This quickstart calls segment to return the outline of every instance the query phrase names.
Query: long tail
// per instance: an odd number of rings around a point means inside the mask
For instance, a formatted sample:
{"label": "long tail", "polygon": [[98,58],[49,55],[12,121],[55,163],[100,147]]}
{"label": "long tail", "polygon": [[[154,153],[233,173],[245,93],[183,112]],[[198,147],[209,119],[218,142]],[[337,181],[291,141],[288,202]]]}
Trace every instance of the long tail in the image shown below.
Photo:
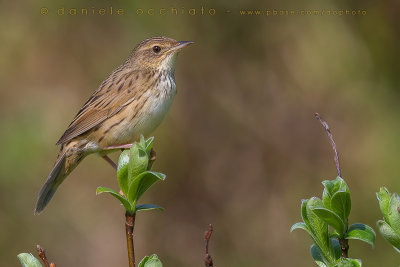
{"label": "long tail", "polygon": [[35,209],[35,214],[40,214],[47,205],[56,191],[58,187],[64,180],[67,176],[69,172],[67,172],[66,167],[66,153],[64,152],[58,159],[53,169],[47,179],[45,183],[40,190],[38,198]]}

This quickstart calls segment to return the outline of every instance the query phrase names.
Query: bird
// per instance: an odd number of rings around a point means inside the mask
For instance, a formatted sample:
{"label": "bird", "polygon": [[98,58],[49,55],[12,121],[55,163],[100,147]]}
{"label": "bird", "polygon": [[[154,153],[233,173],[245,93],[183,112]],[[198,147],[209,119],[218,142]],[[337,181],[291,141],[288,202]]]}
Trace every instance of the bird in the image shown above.
{"label": "bird", "polygon": [[34,212],[36,214],[41,213],[50,201],[59,186],[81,161],[89,154],[97,153],[115,167],[115,163],[106,155],[119,149],[129,148],[135,140],[139,139],[140,135],[148,135],[158,127],[171,107],[174,98],[177,92],[174,75],[175,70],[176,56],[181,49],[193,43],[192,41],[177,41],[168,37],[160,37],[153,37],[142,41],[134,48],[125,62],[113,71],[108,76],[93,93],[80,110],[56,144],[61,146],[53,168],[39,193]]}

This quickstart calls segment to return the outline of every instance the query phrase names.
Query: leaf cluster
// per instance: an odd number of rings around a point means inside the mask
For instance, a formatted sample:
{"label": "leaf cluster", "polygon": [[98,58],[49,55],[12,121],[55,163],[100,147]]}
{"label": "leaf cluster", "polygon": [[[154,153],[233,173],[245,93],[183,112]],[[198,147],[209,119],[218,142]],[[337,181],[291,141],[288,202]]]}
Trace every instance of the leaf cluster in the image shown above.
{"label": "leaf cluster", "polygon": [[155,209],[164,210],[163,208],[153,204],[136,205],[141,196],[156,182],[165,180],[166,176],[161,173],[149,170],[150,154],[154,139],[153,137],[146,140],[141,135],[140,142],[135,142],[130,149],[122,152],[119,158],[117,172],[118,181],[120,188],[120,193],[110,188],[104,187],[97,187],[97,194],[107,192],[120,201],[123,206],[124,206],[127,213],[132,214],[142,210],[150,210]]}
{"label": "leaf cluster", "polygon": [[376,194],[379,203],[380,209],[383,215],[383,220],[378,220],[377,224],[379,231],[384,238],[393,246],[396,251],[400,253],[400,216],[399,211],[400,203],[400,199],[398,194],[394,193],[391,195],[385,187],[381,187],[379,192]]}
{"label": "leaf cluster", "polygon": [[356,223],[348,227],[348,220],[351,209],[351,201],[349,189],[346,183],[340,176],[335,179],[323,181],[324,190],[321,199],[317,197],[313,197],[302,201],[301,208],[301,214],[303,221],[293,225],[291,231],[298,229],[303,229],[310,235],[314,243],[311,247],[311,255],[318,266],[322,267],[341,266],[361,266],[361,261],[342,257],[342,249],[339,241],[350,239],[357,239],[368,243],[373,246],[375,239],[375,233],[372,228],[364,224]]}

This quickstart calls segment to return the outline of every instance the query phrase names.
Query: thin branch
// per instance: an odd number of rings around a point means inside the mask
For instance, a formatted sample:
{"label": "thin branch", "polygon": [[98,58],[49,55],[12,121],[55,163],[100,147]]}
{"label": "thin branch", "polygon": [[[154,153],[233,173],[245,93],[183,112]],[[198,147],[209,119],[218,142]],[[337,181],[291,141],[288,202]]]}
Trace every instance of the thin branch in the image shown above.
{"label": "thin branch", "polygon": [[211,267],[215,266],[213,264],[212,258],[208,251],[209,247],[209,243],[211,236],[213,232],[213,228],[212,224],[209,224],[209,228],[207,231],[206,230],[204,235],[205,237],[205,257],[204,262],[205,260],[205,266],[207,267]]}
{"label": "thin branch", "polygon": [[343,238],[339,238],[339,245],[340,243],[342,253],[341,254],[343,258],[348,258],[348,249],[349,251],[348,239]]}
{"label": "thin branch", "polygon": [[56,267],[55,263],[53,263],[53,262],[49,264],[47,257],[46,257],[44,249],[39,245],[37,245],[37,249],[39,257],[40,257],[43,262],[45,266],[46,267]]}
{"label": "thin branch", "polygon": [[133,234],[135,219],[135,215],[137,214],[129,214],[128,211],[125,215],[126,218],[125,223],[126,233],[127,247],[128,251],[129,267],[135,267],[135,256],[134,249]]}
{"label": "thin branch", "polygon": [[334,159],[337,171],[338,176],[341,177],[341,171],[339,159],[339,154],[338,154],[335,142],[334,142],[332,134],[328,125],[325,121],[324,122],[319,114],[320,113],[315,113],[314,115],[319,122],[321,123],[325,130],[331,143],[333,149],[335,154]]}

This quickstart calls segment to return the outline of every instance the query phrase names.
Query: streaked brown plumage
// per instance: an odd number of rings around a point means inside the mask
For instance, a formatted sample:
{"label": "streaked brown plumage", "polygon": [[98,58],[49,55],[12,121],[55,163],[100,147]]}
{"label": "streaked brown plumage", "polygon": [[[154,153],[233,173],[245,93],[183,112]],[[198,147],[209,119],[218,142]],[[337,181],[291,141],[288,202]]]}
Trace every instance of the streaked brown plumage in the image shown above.
{"label": "streaked brown plumage", "polygon": [[40,213],[45,207],[61,183],[80,162],[87,155],[93,153],[106,154],[125,145],[133,143],[141,134],[146,135],[150,134],[161,122],[171,106],[176,90],[174,79],[174,68],[176,55],[179,50],[193,42],[178,41],[165,37],[154,37],[143,41],[138,44],[124,64],[115,69],[86,102],[57,143],[61,148],[54,167],[42,188],[35,209],[35,213]]}

